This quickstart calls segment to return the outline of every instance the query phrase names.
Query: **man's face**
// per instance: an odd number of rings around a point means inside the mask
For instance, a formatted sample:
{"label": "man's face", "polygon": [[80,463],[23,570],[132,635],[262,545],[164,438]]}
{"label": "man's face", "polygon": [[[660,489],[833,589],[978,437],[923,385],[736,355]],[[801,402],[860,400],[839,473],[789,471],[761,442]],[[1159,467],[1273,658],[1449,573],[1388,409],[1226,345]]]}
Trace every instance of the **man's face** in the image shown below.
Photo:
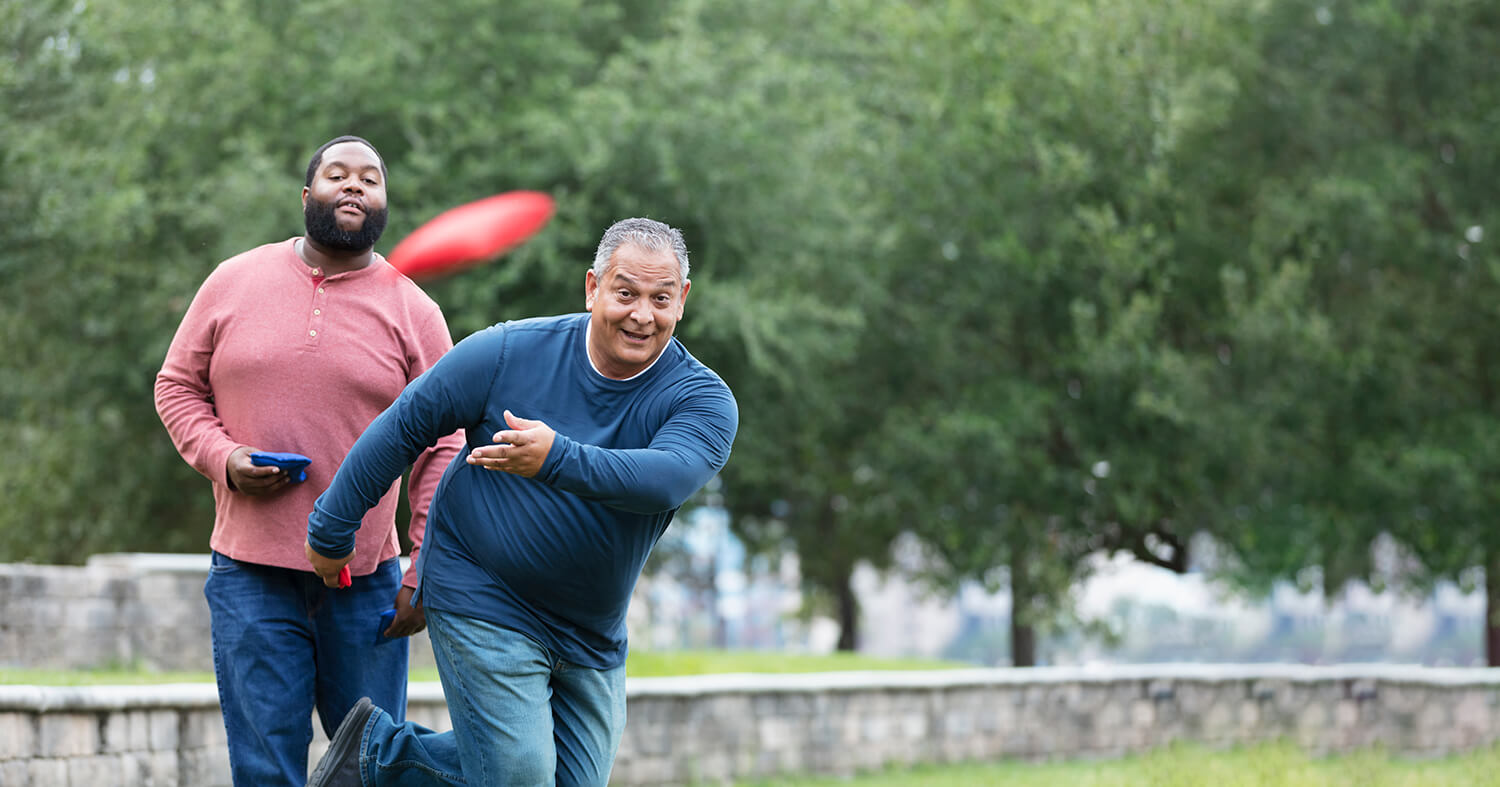
{"label": "man's face", "polygon": [[304,217],[307,237],[319,246],[341,251],[361,251],[371,249],[384,230],[388,216],[385,180],[378,155],[367,146],[357,142],[343,142],[325,149],[311,184],[303,192]]}
{"label": "man's face", "polygon": [[591,268],[586,275],[586,307],[591,313],[589,355],[600,372],[611,378],[624,379],[639,373],[650,365],[670,341],[676,324],[682,317],[690,282],[682,278],[679,264],[671,250],[651,251],[627,242],[617,248],[604,275],[598,278]]}

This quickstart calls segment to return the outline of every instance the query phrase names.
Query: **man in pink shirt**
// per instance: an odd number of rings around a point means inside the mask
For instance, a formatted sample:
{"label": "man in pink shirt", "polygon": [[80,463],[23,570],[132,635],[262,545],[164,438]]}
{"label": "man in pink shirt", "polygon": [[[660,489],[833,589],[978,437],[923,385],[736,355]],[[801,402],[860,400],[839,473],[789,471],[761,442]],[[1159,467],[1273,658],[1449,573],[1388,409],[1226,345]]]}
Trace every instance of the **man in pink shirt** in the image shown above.
{"label": "man in pink shirt", "polygon": [[[210,542],[213,563],[204,589],[211,613],[214,660],[235,785],[304,785],[314,706],[328,735],[359,698],[368,696],[404,717],[409,636],[425,628],[424,612],[410,603],[416,583],[414,566],[402,576],[395,519],[399,479],[363,518],[349,589],[328,589],[310,569],[304,551],[308,513],[365,427],[453,345],[441,310],[423,291],[372,251],[387,219],[385,164],[370,142],[346,135],[327,142],[311,157],[302,194],[306,235],[250,250],[223,262],[205,280],[183,318],[155,384],[156,409],[182,457],[212,482],[216,514]],[[421,544],[430,499],[443,472],[463,443],[456,432],[423,453],[412,466],[408,491],[412,514],[408,530],[414,557]],[[297,453],[310,458],[305,481],[277,467],[252,463],[253,452]],[[387,627],[380,615],[393,607],[396,615]]]}

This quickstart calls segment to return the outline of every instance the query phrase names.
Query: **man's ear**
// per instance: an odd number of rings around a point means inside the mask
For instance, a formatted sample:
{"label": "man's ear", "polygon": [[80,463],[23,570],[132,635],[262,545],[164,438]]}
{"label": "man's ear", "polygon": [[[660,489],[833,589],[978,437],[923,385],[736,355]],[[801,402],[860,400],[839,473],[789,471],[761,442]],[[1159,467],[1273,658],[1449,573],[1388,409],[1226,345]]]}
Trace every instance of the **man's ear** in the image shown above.
{"label": "man's ear", "polygon": [[598,280],[592,268],[587,270],[585,280],[585,288],[586,310],[591,312],[593,308],[598,289]]}
{"label": "man's ear", "polygon": [[304,209],[310,192],[310,187],[304,186],[301,193],[301,202]]}

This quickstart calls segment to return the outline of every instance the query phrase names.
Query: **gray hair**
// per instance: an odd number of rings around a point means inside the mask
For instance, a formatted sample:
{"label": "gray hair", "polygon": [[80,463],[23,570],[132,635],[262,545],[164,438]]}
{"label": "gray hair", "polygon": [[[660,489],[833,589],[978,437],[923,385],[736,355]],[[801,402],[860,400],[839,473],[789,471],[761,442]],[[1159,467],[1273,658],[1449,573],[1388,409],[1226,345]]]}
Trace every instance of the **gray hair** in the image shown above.
{"label": "gray hair", "polygon": [[679,263],[681,279],[686,282],[690,271],[688,252],[682,234],[679,230],[661,222],[645,218],[627,218],[614,223],[604,233],[596,252],[593,263],[593,270],[596,277],[602,278],[605,274],[615,251],[621,246],[628,243],[650,251],[660,251],[670,249]]}

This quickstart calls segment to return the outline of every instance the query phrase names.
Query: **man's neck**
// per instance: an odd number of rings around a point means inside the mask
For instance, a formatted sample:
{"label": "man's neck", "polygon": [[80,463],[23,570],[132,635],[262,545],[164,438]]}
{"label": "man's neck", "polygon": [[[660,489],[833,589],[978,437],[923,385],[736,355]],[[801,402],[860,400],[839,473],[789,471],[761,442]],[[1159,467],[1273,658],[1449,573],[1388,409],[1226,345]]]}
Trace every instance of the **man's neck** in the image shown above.
{"label": "man's neck", "polygon": [[373,248],[355,252],[338,252],[322,247],[304,236],[296,241],[295,248],[300,259],[310,268],[323,275],[330,275],[363,269],[374,260]]}

